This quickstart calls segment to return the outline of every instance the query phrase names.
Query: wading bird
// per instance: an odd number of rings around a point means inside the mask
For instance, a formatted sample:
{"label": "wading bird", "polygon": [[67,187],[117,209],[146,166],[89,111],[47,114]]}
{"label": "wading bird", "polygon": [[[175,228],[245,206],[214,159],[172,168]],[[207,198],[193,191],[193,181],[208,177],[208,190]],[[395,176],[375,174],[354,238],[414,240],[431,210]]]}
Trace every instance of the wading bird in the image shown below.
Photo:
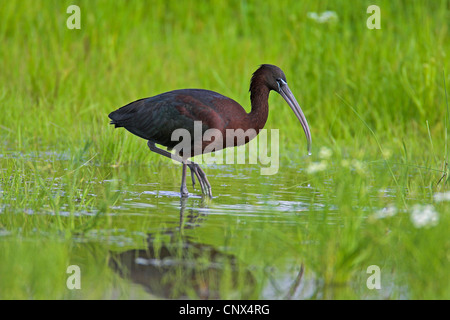
{"label": "wading bird", "polygon": [[[244,144],[254,138],[264,126],[268,117],[268,100],[270,91],[274,90],[284,98],[293,111],[303,127],[307,140],[308,155],[310,154],[311,146],[311,135],[307,121],[300,107],[288,86],[284,72],[275,65],[263,64],[254,73],[251,79],[250,88],[251,111],[247,113],[244,108],[235,101],[216,92],[200,89],[189,89],[175,90],[135,101],[108,114],[112,124],[116,127],[123,127],[132,133],[148,141],[148,146],[151,151],[178,161],[182,163],[181,197],[189,196],[186,184],[186,171],[188,166],[191,171],[192,184],[195,188],[195,177],[197,177],[204,195],[212,197],[211,186],[204,172],[197,163],[187,160],[196,155],[211,152],[212,148],[207,148],[210,144],[215,143],[214,151]],[[225,138],[227,129],[241,129],[244,133],[251,129],[255,134],[247,135],[242,140],[235,136],[231,139],[225,139],[219,142],[214,139],[202,139],[203,135],[209,129],[217,129]],[[189,152],[178,152],[174,154],[170,152],[180,142],[172,137],[174,131],[181,128],[186,129],[191,135],[190,143],[192,147]],[[201,121],[202,134],[199,141],[195,139],[194,128],[196,121]],[[156,144],[167,147],[168,151],[158,148]]]}

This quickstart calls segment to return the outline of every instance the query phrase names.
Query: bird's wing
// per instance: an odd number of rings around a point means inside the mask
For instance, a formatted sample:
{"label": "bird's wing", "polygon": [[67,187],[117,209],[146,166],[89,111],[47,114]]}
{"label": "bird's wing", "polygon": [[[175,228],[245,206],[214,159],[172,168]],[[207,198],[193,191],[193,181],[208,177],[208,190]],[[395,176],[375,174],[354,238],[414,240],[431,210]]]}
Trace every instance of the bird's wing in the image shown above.
{"label": "bird's wing", "polygon": [[117,127],[125,127],[127,130],[140,137],[171,148],[176,145],[179,141],[172,141],[172,133],[177,129],[186,129],[191,135],[194,140],[194,133],[195,121],[201,121],[201,123],[197,123],[197,127],[201,126],[201,131],[202,135],[208,128],[218,128],[222,126],[223,121],[215,110],[207,105],[196,97],[193,91],[185,90],[179,90],[162,94],[149,98],[141,99],[133,102],[109,114],[110,122]]}

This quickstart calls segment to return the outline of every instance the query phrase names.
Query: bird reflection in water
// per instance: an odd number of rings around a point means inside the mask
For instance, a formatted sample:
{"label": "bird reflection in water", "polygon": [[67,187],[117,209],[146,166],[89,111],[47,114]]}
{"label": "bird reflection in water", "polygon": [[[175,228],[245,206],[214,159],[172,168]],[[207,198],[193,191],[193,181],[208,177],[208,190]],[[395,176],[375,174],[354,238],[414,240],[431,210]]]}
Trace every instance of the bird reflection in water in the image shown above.
{"label": "bird reflection in water", "polygon": [[[122,276],[144,287],[146,291],[157,297],[175,299],[253,299],[260,298],[266,288],[262,284],[257,282],[249,266],[245,264],[232,254],[219,251],[211,245],[197,242],[191,237],[184,234],[184,230],[199,227],[206,216],[193,208],[188,209],[188,214],[186,214],[186,204],[187,198],[181,198],[180,219],[178,226],[157,234],[149,234],[147,238],[147,248],[131,250],[120,253],[111,253],[110,266]],[[300,270],[289,286],[277,291],[276,295],[285,299],[293,299],[297,298],[304,271],[303,262],[300,266]],[[265,280],[270,280],[269,287],[279,287],[268,273]]]}
{"label": "bird reflection in water", "polygon": [[234,255],[221,252],[210,245],[195,242],[189,237],[183,234],[183,230],[197,227],[203,218],[201,214],[193,209],[188,209],[190,214],[186,215],[186,198],[181,198],[180,223],[179,227],[167,230],[161,234],[149,234],[147,240],[147,249],[130,250],[114,255],[110,261],[110,266],[122,276],[130,279],[134,282],[141,285],[150,293],[159,297],[174,299],[184,299],[188,298],[203,299],[218,299],[222,298],[251,299],[255,291],[255,282],[254,278],[246,266],[237,259]]}

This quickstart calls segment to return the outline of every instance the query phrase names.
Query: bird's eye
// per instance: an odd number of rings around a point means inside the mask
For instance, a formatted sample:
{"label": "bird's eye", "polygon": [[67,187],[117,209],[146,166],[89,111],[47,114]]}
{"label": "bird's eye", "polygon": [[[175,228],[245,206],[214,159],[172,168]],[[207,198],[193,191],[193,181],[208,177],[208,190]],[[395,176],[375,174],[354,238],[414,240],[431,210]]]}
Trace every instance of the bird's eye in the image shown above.
{"label": "bird's eye", "polygon": [[278,85],[278,89],[281,90],[281,87],[285,85],[286,83],[283,79],[279,78],[277,78],[276,81]]}

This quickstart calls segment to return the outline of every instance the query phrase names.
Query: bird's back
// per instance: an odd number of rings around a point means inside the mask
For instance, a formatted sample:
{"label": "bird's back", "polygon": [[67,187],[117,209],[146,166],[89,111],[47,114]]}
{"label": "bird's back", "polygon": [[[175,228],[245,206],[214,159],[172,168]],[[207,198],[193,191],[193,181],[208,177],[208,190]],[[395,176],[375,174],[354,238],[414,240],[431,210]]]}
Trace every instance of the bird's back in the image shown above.
{"label": "bird's back", "polygon": [[244,117],[246,114],[245,110],[235,101],[216,92],[200,89],[182,89],[168,92],[151,97],[138,100],[133,102],[110,113],[108,117],[112,120],[111,123],[118,127],[123,127],[134,134],[140,137],[168,147],[172,148],[180,142],[172,140],[172,133],[177,129],[183,128],[189,131],[193,140],[194,134],[194,121],[201,121],[202,129],[202,135],[207,129],[214,128],[224,131],[231,120],[231,117]]}

